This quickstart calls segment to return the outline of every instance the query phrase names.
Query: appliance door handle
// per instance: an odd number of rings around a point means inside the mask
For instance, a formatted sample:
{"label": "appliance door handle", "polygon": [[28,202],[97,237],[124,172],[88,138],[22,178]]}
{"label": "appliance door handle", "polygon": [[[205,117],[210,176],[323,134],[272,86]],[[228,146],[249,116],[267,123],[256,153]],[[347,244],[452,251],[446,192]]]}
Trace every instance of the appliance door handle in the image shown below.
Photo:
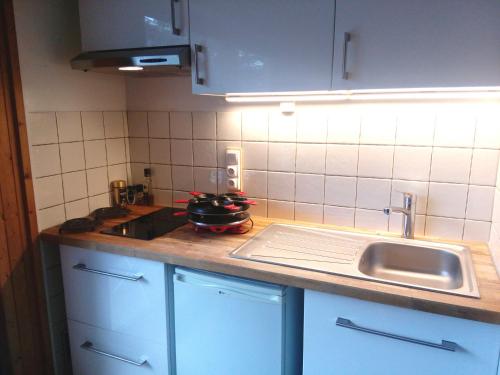
{"label": "appliance door handle", "polygon": [[181,33],[181,29],[177,27],[176,18],[176,9],[175,4],[180,2],[180,0],[170,0],[171,8],[171,17],[172,29],[172,33],[175,35],[180,35]]}
{"label": "appliance door handle", "polygon": [[127,363],[137,366],[142,366],[146,364],[147,360],[145,359],[138,361],[133,360],[106,352],[101,350],[94,347],[92,342],[88,341],[85,341],[84,343],[80,345],[80,349],[81,348],[90,352],[121,361]]}
{"label": "appliance door handle", "polygon": [[137,275],[131,276],[114,273],[99,270],[95,269],[89,268],[84,264],[82,263],[78,263],[72,267],[73,269],[86,272],[93,273],[101,275],[106,276],[122,279],[132,281],[138,281],[142,279],[143,279],[143,275]]}
{"label": "appliance door handle", "polygon": [[183,276],[178,274],[174,274],[174,281],[180,282],[206,288],[214,289],[218,289],[218,294],[222,295],[229,294],[234,294],[251,299],[256,301],[277,304],[282,304],[282,297],[280,296],[269,294],[247,292],[239,290],[234,288],[222,287],[220,285],[213,283],[209,283],[194,279],[186,280]]}
{"label": "appliance door handle", "polygon": [[199,77],[199,61],[198,57],[199,53],[203,52],[203,49],[202,45],[196,44],[194,46],[194,55],[195,75],[195,79],[197,84],[200,85],[204,85],[204,79]]}
{"label": "appliance door handle", "polygon": [[367,333],[385,337],[398,340],[420,345],[426,346],[439,349],[456,352],[458,345],[454,342],[442,340],[440,344],[408,337],[385,332],[363,327],[354,324],[351,320],[340,317],[337,317],[336,325],[341,327],[355,330]]}
{"label": "appliance door handle", "polygon": [[351,33],[345,31],[344,36],[343,48],[342,69],[342,77],[345,81],[349,79],[349,73],[347,70],[347,60],[348,50],[349,42],[350,44],[352,38]]}

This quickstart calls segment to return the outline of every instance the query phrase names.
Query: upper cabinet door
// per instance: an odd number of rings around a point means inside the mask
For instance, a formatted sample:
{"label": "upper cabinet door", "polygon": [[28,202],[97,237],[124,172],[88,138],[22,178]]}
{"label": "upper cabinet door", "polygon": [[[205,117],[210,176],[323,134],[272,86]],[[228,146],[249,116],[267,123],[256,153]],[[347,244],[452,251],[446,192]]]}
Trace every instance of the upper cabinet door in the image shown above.
{"label": "upper cabinet door", "polygon": [[334,68],[332,89],[365,89],[494,86],[500,85],[500,0],[450,0],[428,1],[402,0],[337,0],[335,35]]}
{"label": "upper cabinet door", "polygon": [[331,86],[334,16],[334,0],[190,0],[190,29],[193,58],[193,92],[219,94],[228,93],[321,90],[329,90]]}
{"label": "upper cabinet door", "polygon": [[107,50],[189,44],[189,29],[188,0],[79,0],[82,47],[83,51]]}

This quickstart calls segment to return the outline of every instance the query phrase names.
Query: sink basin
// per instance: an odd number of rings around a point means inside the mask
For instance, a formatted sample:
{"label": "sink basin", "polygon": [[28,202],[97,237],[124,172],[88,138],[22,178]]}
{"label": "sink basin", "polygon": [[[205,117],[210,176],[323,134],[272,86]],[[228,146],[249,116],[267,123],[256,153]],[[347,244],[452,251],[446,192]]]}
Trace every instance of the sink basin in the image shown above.
{"label": "sink basin", "polygon": [[443,243],[397,238],[335,230],[279,224],[273,224],[232,252],[230,257],[317,271],[321,272],[352,277],[381,283],[392,284],[450,294],[479,298],[479,292],[469,248],[462,246]]}
{"label": "sink basin", "polygon": [[461,288],[464,283],[464,279],[459,256],[446,250],[413,245],[402,244],[387,242],[376,242],[367,246],[360,259],[358,266],[359,271],[366,275],[376,278],[385,280],[410,284],[436,289],[441,289],[452,290]]}

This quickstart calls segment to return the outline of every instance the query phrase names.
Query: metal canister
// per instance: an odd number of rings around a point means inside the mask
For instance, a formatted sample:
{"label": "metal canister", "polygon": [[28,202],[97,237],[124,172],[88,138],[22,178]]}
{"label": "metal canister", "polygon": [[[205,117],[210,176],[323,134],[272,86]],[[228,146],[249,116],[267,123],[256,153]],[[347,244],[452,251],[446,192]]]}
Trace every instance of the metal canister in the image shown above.
{"label": "metal canister", "polygon": [[111,200],[112,206],[117,207],[125,207],[127,204],[127,185],[126,181],[122,180],[115,180],[110,183],[111,193]]}

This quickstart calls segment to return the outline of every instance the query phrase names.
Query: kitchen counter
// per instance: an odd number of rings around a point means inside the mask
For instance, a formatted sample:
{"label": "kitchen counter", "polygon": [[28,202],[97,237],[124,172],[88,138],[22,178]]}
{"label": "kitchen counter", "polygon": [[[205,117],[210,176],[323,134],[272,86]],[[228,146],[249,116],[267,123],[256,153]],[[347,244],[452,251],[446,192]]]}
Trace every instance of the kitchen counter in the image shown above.
{"label": "kitchen counter", "polygon": [[[492,323],[500,324],[500,282],[487,246],[481,243],[460,243],[470,246],[481,298],[477,299],[427,291],[317,272],[245,260],[230,258],[229,253],[272,223],[285,223],[342,230],[347,229],[326,225],[293,222],[285,220],[254,217],[254,227],[252,231],[244,235],[204,233],[195,233],[189,224],[163,236],[150,241],[145,241],[101,234],[97,232],[74,234],[59,234],[57,226],[41,232],[41,239],[45,241],[158,261],[170,264],[200,269],[279,284],[337,294],[429,312]],[[158,209],[153,207],[132,207],[132,216],[143,215]],[[126,218],[107,220],[102,226],[111,226],[131,219],[131,215]]]}

